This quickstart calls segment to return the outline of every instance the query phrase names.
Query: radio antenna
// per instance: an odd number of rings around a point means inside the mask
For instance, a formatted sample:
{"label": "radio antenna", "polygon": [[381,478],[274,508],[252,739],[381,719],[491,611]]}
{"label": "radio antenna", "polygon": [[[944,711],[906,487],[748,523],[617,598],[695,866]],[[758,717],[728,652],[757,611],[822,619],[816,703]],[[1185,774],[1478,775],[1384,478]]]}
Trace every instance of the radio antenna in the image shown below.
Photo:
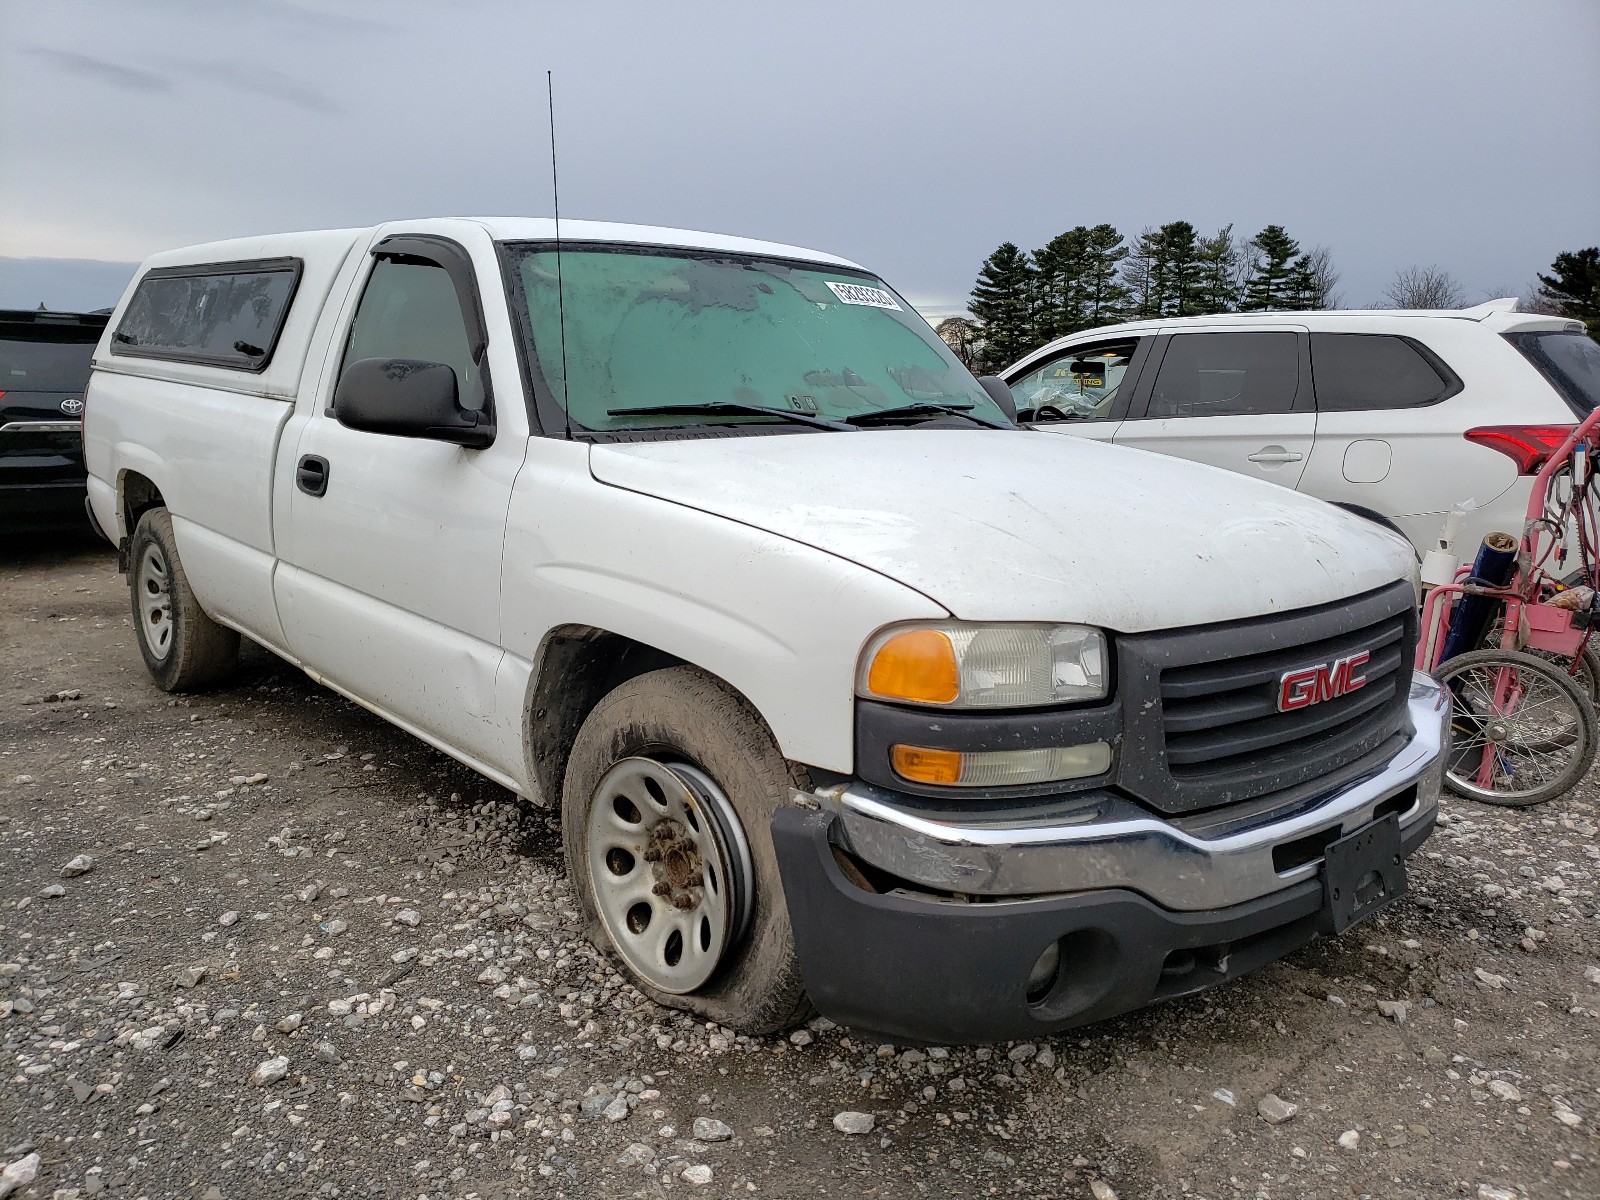
{"label": "radio antenna", "polygon": [[550,127],[553,208],[555,232],[555,253],[558,282],[558,309],[562,378],[562,406],[565,423],[565,438],[572,441],[572,421],[568,399],[568,375],[564,317],[564,292],[559,207],[559,192],[557,166],[556,135],[553,101],[553,72],[547,69],[547,93]]}

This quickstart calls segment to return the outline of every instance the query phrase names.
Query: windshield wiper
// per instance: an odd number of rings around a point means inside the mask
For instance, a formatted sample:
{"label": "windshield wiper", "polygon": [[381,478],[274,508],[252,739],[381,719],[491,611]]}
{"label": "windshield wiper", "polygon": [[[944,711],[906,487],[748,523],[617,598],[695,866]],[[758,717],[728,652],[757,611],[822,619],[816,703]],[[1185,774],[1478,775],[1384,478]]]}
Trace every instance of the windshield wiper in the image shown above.
{"label": "windshield wiper", "polygon": [[667,415],[679,413],[688,415],[754,414],[775,417],[808,427],[838,431],[855,431],[855,426],[784,409],[737,402],[713,401],[679,405],[668,404],[614,408],[607,410],[607,416],[654,415]]}
{"label": "windshield wiper", "polygon": [[970,410],[976,406],[969,404],[941,404],[923,401],[886,409],[852,415],[843,419],[853,426],[905,418],[942,415],[958,416],[985,427],[996,429],[1010,429],[1012,426],[974,415]]}

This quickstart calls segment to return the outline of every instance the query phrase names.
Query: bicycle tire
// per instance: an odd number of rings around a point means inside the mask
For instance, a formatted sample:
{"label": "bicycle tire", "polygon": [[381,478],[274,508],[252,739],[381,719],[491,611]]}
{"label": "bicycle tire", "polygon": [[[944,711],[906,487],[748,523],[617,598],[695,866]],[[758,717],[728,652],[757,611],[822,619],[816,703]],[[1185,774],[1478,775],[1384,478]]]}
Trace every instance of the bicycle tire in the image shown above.
{"label": "bicycle tire", "polygon": [[[1452,740],[1444,781],[1450,792],[1468,799],[1508,807],[1528,807],[1549,801],[1569,790],[1582,779],[1594,762],[1597,745],[1596,715],[1592,701],[1564,670],[1529,653],[1479,649],[1446,661],[1437,672],[1440,681],[1450,688],[1456,705],[1452,718]],[[1502,669],[1516,670],[1521,697],[1516,712],[1492,713],[1493,699],[1485,697],[1482,681]],[[1482,754],[1495,747],[1488,786],[1478,781],[1483,769]]]}

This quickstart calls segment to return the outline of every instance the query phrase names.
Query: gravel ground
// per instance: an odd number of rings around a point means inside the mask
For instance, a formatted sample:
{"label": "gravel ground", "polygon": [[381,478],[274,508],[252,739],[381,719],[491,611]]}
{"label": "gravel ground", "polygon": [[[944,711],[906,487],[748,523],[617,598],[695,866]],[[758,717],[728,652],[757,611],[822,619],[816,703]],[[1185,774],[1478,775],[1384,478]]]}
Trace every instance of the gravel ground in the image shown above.
{"label": "gravel ground", "polygon": [[35,1178],[15,1193],[27,1197],[533,1196],[1164,1197],[1600,1197],[1600,933],[1594,884],[1599,855],[1594,785],[1528,813],[1446,800],[1439,831],[1413,865],[1411,897],[1370,922],[1222,990],[1053,1039],[987,1048],[913,1048],[865,1043],[821,1019],[785,1037],[751,1040],[655,1007],[608,968],[578,934],[553,814],[518,800],[259,651],[249,652],[231,689],[173,700],[149,683],[127,627],[125,588],[103,546],[55,541],[0,548],[0,1036],[0,1167]]}

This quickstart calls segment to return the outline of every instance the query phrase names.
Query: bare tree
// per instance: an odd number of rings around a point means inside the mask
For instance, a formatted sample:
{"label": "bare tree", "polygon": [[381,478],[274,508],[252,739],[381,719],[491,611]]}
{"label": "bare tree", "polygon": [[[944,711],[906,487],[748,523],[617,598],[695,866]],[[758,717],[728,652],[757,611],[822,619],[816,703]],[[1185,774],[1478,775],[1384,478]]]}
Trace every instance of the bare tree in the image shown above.
{"label": "bare tree", "polygon": [[1454,278],[1436,265],[1426,267],[1412,266],[1398,272],[1383,294],[1388,307],[1407,309],[1458,309],[1464,307],[1467,299],[1464,287]]}
{"label": "bare tree", "polygon": [[1323,310],[1333,310],[1341,307],[1342,297],[1337,288],[1339,273],[1333,268],[1330,249],[1324,245],[1319,245],[1302,256],[1297,266],[1303,289],[1301,304],[1304,309]]}
{"label": "bare tree", "polygon": [[976,371],[979,367],[982,356],[981,330],[976,321],[963,317],[951,317],[943,320],[937,325],[935,331],[963,364],[970,370]]}

